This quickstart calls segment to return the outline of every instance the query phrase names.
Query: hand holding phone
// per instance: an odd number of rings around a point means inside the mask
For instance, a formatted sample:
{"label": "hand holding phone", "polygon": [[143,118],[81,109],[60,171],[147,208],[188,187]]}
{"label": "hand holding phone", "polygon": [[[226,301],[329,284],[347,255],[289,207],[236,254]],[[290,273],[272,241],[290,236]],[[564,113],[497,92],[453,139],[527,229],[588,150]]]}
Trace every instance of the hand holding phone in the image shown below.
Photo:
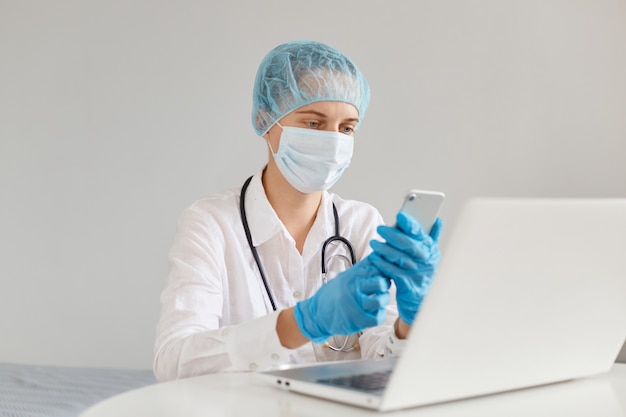
{"label": "hand holding phone", "polygon": [[400,318],[407,324],[411,325],[434,276],[440,258],[440,254],[437,244],[439,232],[435,232],[433,236],[427,237],[423,233],[415,234],[418,229],[416,220],[429,236],[444,198],[444,194],[440,192],[417,190],[412,190],[407,193],[400,211],[410,216],[397,216],[398,223],[394,226],[379,226],[377,230],[385,242],[372,241],[370,244],[373,249],[370,259],[383,276],[393,281],[396,287],[396,301]]}

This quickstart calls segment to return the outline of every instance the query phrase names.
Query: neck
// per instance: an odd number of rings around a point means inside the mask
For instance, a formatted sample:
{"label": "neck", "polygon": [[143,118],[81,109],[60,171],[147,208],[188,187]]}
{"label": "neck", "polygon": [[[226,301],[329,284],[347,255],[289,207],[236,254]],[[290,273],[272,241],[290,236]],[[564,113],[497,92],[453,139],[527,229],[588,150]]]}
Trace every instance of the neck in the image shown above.
{"label": "neck", "polygon": [[279,171],[275,164],[271,160],[263,173],[262,181],[267,198],[279,218],[295,241],[297,248],[301,254],[306,237],[315,220],[319,206],[321,202],[322,192],[311,193],[307,194],[300,192],[294,188],[287,182]]}

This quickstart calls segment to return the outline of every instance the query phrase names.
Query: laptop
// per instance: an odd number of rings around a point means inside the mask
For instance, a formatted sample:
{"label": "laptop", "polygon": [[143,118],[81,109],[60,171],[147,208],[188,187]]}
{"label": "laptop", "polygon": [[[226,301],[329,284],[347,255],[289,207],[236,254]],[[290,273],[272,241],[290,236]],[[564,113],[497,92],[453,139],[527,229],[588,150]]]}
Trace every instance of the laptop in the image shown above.
{"label": "laptop", "polygon": [[258,377],[274,386],[300,393],[381,411],[388,411],[428,405],[555,383],[603,373],[610,370],[626,338],[626,199],[604,199],[474,198],[465,203],[443,249],[439,270],[419,311],[401,357],[319,363],[258,372]]}

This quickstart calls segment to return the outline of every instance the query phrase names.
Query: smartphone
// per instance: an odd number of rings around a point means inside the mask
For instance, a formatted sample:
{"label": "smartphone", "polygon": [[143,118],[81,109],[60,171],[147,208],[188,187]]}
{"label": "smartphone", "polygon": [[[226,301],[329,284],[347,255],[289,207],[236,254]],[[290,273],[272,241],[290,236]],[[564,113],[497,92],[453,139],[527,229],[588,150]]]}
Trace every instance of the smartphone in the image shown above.
{"label": "smartphone", "polygon": [[444,192],[412,189],[406,194],[400,211],[407,213],[417,220],[422,226],[428,234],[436,220],[445,196]]}

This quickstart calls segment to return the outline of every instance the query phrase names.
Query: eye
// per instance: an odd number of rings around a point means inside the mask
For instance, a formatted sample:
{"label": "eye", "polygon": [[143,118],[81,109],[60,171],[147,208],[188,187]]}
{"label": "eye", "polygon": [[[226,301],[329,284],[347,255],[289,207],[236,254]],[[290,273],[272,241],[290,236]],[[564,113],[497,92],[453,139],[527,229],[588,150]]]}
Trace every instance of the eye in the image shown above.
{"label": "eye", "polygon": [[307,121],[306,124],[307,128],[315,129],[319,127],[319,122],[317,121]]}
{"label": "eye", "polygon": [[340,129],[341,133],[348,135],[350,135],[354,133],[354,130],[352,126],[345,126]]}

